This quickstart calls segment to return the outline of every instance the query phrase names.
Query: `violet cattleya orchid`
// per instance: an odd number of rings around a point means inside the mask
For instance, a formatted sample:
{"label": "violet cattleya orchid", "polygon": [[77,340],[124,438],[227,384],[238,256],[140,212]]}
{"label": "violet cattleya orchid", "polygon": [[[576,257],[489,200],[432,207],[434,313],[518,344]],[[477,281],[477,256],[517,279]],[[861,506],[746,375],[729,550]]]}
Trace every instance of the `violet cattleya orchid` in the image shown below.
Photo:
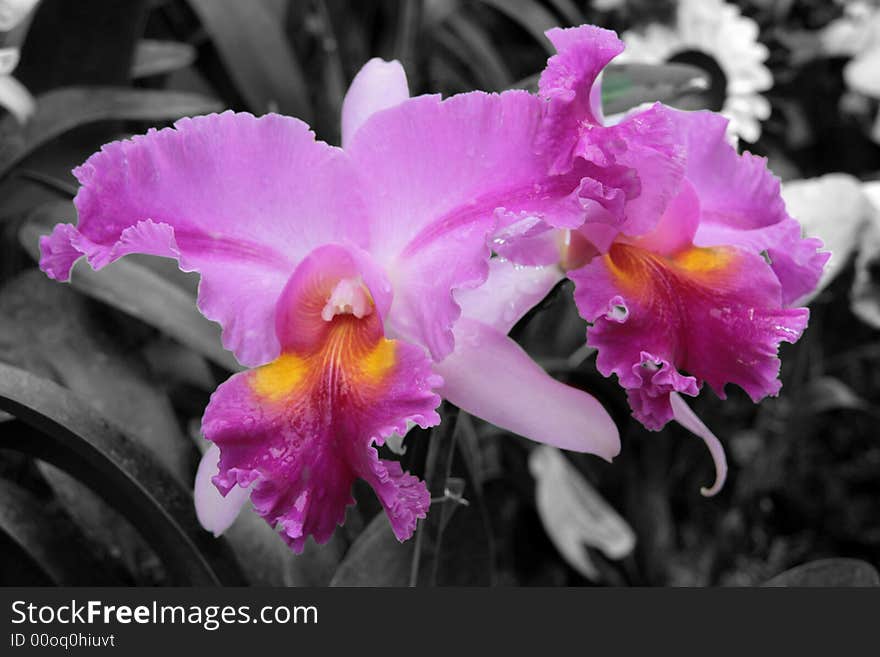
{"label": "violet cattleya orchid", "polygon": [[[779,391],[779,342],[796,342],[807,325],[809,312],[795,303],[816,286],[829,253],[821,253],[822,241],[802,238],[800,224],[786,212],[778,180],[768,171],[765,161],[748,153],[739,156],[726,139],[727,119],[710,112],[685,112],[655,108],[629,114],[620,125],[637,124],[661,113],[679,149],[669,155],[664,176],[648,175],[635,167],[641,194],[635,200],[654,199],[653,213],[633,213],[630,196],[611,188],[601,209],[595,208],[580,227],[524,232],[518,239],[507,231],[503,235],[512,258],[535,264],[559,260],[575,284],[575,301],[583,318],[588,321],[587,344],[597,349],[597,367],[604,376],[615,374],[627,394],[634,416],[652,431],[675,419],[706,441],[716,465],[716,481],[706,495],[719,491],[726,475],[726,461],[719,441],[687,406],[680,395],[696,396],[704,381],[723,399],[727,382],[737,384],[756,402]],[[557,51],[540,78],[539,92],[549,103],[543,138],[565,156],[559,168],[580,166],[610,153],[638,152],[646,135],[636,130],[620,131],[620,139],[597,149],[594,135],[601,122],[597,75],[623,47],[613,33],[587,26],[547,32]]]}
{"label": "violet cattleya orchid", "polygon": [[309,536],[323,543],[343,520],[355,478],[365,479],[376,492],[399,540],[409,538],[431,502],[425,485],[394,462],[379,459],[374,446],[413,423],[425,428],[438,423],[439,393],[480,416],[534,440],[611,459],[620,450],[617,428],[593,397],[553,380],[505,335],[510,326],[562,277],[557,266],[522,267],[490,256],[485,240],[496,229],[498,207],[527,213],[546,196],[543,162],[532,147],[541,122],[543,102],[524,92],[466,94],[442,101],[436,95],[408,99],[407,81],[399,64],[372,60],[356,77],[343,105],[343,150],[317,141],[304,123],[284,116],[227,113],[180,120],[172,127],[107,145],[74,172],[82,186],[75,198],[79,225],[59,224],[41,243],[41,267],[51,278],[68,281],[73,263],[83,255],[96,270],[131,252],[176,258],[183,270],[201,273],[198,303],[203,314],[221,324],[223,342],[249,370],[230,377],[213,395],[203,417],[202,432],[214,445],[201,462],[195,491],[197,511],[205,526],[219,534],[227,527],[248,495],[255,509],[298,552]]}

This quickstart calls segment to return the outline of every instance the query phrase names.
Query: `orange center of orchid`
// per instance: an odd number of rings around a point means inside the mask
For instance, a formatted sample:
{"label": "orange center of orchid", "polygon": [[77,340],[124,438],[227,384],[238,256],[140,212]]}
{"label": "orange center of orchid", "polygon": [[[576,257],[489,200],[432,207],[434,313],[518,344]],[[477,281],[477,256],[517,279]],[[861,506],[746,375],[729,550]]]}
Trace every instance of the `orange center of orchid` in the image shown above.
{"label": "orange center of orchid", "polygon": [[323,296],[319,324],[311,328],[317,335],[310,348],[285,352],[271,363],[253,370],[250,386],[258,396],[268,401],[284,401],[303,394],[321,392],[328,400],[338,399],[339,395],[356,395],[370,397],[369,392],[379,386],[396,362],[396,343],[384,337],[382,325],[369,292],[359,279],[341,279],[329,293]]}
{"label": "orange center of orchid", "polygon": [[604,255],[608,268],[624,291],[631,294],[644,295],[671,276],[681,281],[688,281],[705,285],[722,282],[722,278],[729,272],[729,267],[734,258],[734,251],[725,247],[688,247],[671,256],[663,256],[642,248],[635,244],[618,242],[612,245],[608,253]]}

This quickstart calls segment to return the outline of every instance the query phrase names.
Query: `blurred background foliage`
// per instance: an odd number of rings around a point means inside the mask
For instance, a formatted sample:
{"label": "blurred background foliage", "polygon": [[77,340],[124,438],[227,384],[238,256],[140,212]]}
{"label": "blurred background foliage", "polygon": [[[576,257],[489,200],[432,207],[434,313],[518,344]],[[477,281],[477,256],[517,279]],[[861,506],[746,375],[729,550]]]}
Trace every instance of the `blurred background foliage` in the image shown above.
{"label": "blurred background foliage", "polygon": [[[0,99],[12,110],[0,119],[0,409],[0,495],[0,584],[269,584],[732,585],[877,582],[874,566],[880,563],[880,214],[878,101],[869,79],[880,35],[844,30],[876,23],[877,2],[812,0],[742,0],[736,5],[758,27],[752,37],[765,45],[774,85],[764,93],[772,110],[752,151],[769,157],[771,167],[786,181],[838,172],[842,175],[787,184],[789,203],[803,209],[808,229],[835,246],[834,273],[811,303],[811,327],[798,345],[783,345],[783,394],[755,406],[737,389],[725,403],[705,392],[693,406],[727,445],[732,475],[719,497],[704,499],[698,489],[712,479],[712,465],[701,443],[675,425],[653,435],[631,419],[618,384],[597,375],[569,289],[561,286],[514,329],[513,336],[553,374],[598,396],[620,425],[624,451],[614,464],[536,446],[444,405],[444,423],[431,433],[415,429],[404,440],[403,465],[427,480],[435,500],[413,541],[397,544],[369,489],[356,487],[357,505],[331,541],[295,557],[256,515],[245,512],[221,540],[198,528],[192,507],[191,484],[203,444],[197,424],[210,394],[238,365],[220,346],[218,329],[194,310],[196,279],[166,260],[130,256],[96,274],[80,262],[69,286],[56,284],[34,269],[38,237],[59,221],[73,221],[75,182],[69,171],[104,143],[184,116],[229,109],[291,114],[309,122],[320,138],[338,144],[340,106],[348,84],[361,65],[374,56],[403,61],[414,93],[533,88],[551,48],[542,33],[555,25],[599,24],[622,32],[675,23],[680,4],[672,0],[124,0],[42,0],[31,13],[4,33],[0,46],[21,49],[13,76],[36,100],[0,82]],[[715,60],[690,55],[673,59],[701,69],[617,67],[606,78],[606,113],[658,98],[685,107],[721,107],[731,86]]]}

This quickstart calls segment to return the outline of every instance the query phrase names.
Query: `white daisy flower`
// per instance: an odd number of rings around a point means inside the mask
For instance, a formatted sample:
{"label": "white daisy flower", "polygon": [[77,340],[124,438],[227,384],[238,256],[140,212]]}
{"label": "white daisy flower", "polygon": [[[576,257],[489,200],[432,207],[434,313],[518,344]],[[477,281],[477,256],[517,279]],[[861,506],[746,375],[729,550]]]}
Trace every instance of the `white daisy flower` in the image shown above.
{"label": "white daisy flower", "polygon": [[711,109],[720,110],[730,121],[729,134],[749,142],[755,142],[761,135],[761,121],[769,117],[771,110],[769,102],[761,93],[772,87],[773,77],[764,63],[768,56],[768,48],[758,41],[758,26],[752,19],[742,16],[738,7],[722,0],[679,0],[674,26],[651,24],[643,30],[625,32],[621,37],[628,48],[616,61],[659,63],[674,61],[697,65],[711,73],[713,78],[709,96],[717,95],[718,106]]}

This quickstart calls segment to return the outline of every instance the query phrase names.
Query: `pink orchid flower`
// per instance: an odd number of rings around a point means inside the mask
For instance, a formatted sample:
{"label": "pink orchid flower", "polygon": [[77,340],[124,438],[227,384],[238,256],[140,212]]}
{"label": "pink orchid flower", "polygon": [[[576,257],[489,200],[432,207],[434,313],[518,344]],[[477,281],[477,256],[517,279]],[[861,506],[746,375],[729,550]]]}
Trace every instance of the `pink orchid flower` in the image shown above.
{"label": "pink orchid flower", "polygon": [[597,367],[604,376],[615,374],[626,392],[634,416],[649,429],[658,430],[673,418],[705,440],[716,464],[716,482],[703,494],[712,495],[722,488],[727,464],[720,442],[688,407],[680,395],[696,396],[704,381],[724,400],[726,383],[738,384],[755,401],[780,392],[778,344],[797,341],[807,324],[809,312],[795,303],[816,286],[829,253],[819,253],[822,242],[802,238],[800,224],[786,212],[778,180],[768,171],[765,160],[747,153],[740,156],[725,138],[727,119],[710,112],[679,112],[659,105],[629,114],[616,126],[602,125],[599,73],[624,47],[613,32],[589,26],[575,28],[550,30],[547,34],[557,50],[540,78],[539,93],[549,104],[540,142],[557,155],[556,171],[582,170],[598,163],[610,168],[623,164],[618,184],[607,185],[585,198],[596,187],[586,177],[581,187],[586,212],[580,226],[561,225],[550,211],[540,218],[538,230],[513,223],[499,233],[510,258],[530,264],[560,262],[575,285],[575,301],[583,318],[588,322],[587,344],[597,349]]}
{"label": "pink orchid flower", "polygon": [[202,461],[196,481],[196,508],[204,525],[216,533],[224,532],[249,496],[255,510],[298,552],[309,536],[324,543],[344,517],[355,478],[372,485],[399,540],[410,537],[431,503],[425,483],[403,471],[397,462],[380,459],[374,447],[413,423],[425,428],[437,424],[440,395],[488,420],[534,440],[611,459],[620,450],[617,429],[595,398],[553,380],[506,335],[508,329],[562,277],[558,266],[525,267],[490,257],[486,238],[496,230],[499,212],[527,213],[544,203],[550,186],[574,193],[578,180],[546,177],[547,163],[534,147],[546,103],[525,92],[463,94],[444,101],[434,95],[410,99],[400,64],[373,60],[356,76],[343,107],[343,150],[315,140],[307,125],[290,117],[228,113],[180,120],[173,127],[107,145],[74,172],[82,186],[76,198],[78,225],[60,224],[41,243],[41,267],[51,278],[68,281],[73,263],[83,255],[96,270],[131,252],[175,258],[183,270],[201,274],[198,304],[205,316],[221,324],[223,342],[249,370],[230,377],[213,395],[202,419],[203,434],[215,444]]}

